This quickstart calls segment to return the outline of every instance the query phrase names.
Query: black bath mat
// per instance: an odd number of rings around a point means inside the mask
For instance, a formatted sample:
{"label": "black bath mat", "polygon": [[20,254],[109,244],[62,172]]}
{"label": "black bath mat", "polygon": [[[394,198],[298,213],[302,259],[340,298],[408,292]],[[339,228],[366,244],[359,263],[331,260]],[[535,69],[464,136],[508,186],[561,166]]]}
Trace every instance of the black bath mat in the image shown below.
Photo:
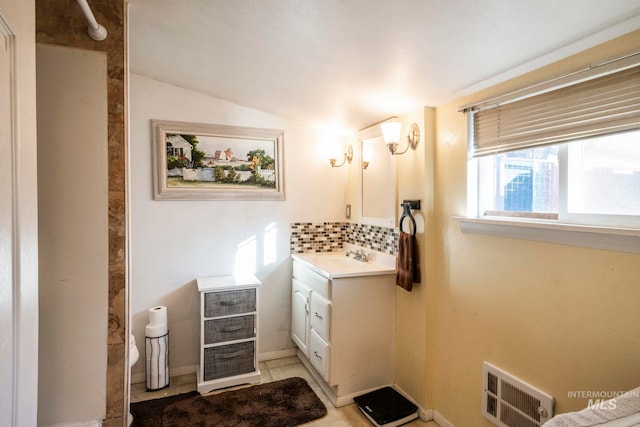
{"label": "black bath mat", "polygon": [[[134,426],[147,427],[176,427],[207,426],[229,427],[233,426],[254,427],[293,427],[324,416],[327,412],[326,408],[304,379],[296,377],[206,396],[189,394],[173,396],[176,400],[158,399],[155,414],[138,415],[138,406],[146,402],[131,405],[134,418]],[[157,412],[161,412],[161,423],[157,417]],[[160,404],[162,409],[158,411]]]}
{"label": "black bath mat", "polygon": [[166,406],[179,401],[199,396],[198,392],[194,391],[186,393],[157,399],[155,399],[130,404],[130,410],[134,418],[131,427],[158,427],[162,426],[162,421],[163,411]]}

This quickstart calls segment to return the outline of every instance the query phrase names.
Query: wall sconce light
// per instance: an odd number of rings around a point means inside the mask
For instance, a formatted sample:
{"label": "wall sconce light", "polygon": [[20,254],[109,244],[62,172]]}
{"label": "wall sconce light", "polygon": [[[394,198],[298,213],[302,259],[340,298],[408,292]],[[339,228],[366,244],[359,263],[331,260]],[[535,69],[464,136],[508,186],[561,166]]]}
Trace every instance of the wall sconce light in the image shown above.
{"label": "wall sconce light", "polygon": [[412,124],[407,135],[407,147],[401,152],[397,151],[401,135],[402,123],[398,121],[386,121],[380,125],[382,130],[384,141],[392,155],[397,155],[404,154],[410,148],[415,151],[420,139],[420,131],[418,125],[415,123]]}
{"label": "wall sconce light", "polygon": [[350,165],[353,159],[353,149],[350,143],[347,147],[342,163],[336,165],[337,159],[333,158],[330,158],[329,160],[332,167],[339,167],[343,166],[347,161]]}

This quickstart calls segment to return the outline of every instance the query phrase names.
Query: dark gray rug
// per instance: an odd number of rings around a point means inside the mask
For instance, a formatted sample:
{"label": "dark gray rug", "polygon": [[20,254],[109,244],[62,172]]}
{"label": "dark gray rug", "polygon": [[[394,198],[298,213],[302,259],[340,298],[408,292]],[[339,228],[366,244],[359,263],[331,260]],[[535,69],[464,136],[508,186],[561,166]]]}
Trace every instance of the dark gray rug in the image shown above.
{"label": "dark gray rug", "polygon": [[243,427],[293,427],[316,419],[326,415],[327,409],[304,379],[297,377],[201,397],[197,392],[132,404],[131,411],[134,416],[134,427],[189,427],[196,426],[207,427],[211,426],[224,427],[238,426]]}

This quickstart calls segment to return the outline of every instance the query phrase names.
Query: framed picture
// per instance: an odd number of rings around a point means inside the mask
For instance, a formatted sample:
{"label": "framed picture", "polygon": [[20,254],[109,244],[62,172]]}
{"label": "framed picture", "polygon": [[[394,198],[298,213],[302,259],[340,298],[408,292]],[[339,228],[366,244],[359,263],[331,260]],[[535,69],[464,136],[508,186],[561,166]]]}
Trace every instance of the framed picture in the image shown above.
{"label": "framed picture", "polygon": [[283,161],[283,130],[157,120],[151,120],[152,127],[154,178],[154,200],[285,200]]}

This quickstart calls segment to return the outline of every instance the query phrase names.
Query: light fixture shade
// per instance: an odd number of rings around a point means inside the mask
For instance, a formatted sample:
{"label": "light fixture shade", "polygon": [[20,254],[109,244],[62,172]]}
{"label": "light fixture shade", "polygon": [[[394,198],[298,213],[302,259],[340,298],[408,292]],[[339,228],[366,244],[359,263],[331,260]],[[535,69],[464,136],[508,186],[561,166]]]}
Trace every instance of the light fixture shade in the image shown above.
{"label": "light fixture shade", "polygon": [[401,131],[402,127],[402,123],[398,121],[388,121],[381,124],[381,128],[383,135],[384,140],[386,144],[393,143],[398,143],[400,140]]}

